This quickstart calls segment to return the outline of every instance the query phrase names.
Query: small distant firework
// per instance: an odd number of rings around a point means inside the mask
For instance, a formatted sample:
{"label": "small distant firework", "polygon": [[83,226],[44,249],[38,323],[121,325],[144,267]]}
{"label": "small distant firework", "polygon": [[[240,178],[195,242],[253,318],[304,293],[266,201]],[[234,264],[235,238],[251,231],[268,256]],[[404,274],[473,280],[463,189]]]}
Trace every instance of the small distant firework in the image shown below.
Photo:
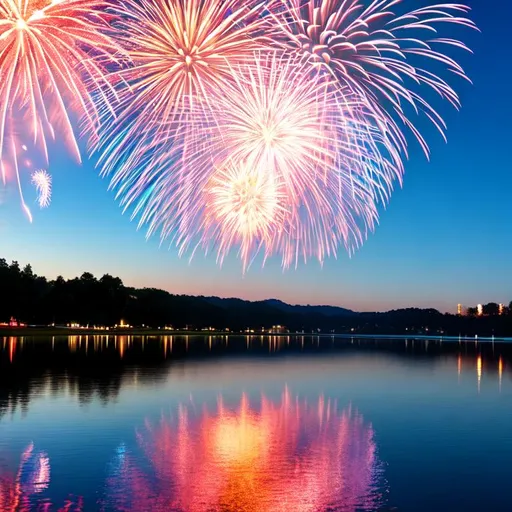
{"label": "small distant firework", "polygon": [[38,203],[41,209],[46,208],[50,205],[51,200],[52,188],[52,179],[50,175],[44,170],[37,170],[32,175],[32,184],[35,186],[38,193]]}

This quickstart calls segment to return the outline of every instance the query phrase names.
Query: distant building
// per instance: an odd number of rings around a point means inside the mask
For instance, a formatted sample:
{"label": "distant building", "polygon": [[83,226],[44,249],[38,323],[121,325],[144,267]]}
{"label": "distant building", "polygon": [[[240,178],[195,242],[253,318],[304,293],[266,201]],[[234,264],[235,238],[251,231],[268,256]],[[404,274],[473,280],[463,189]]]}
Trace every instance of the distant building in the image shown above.
{"label": "distant building", "polygon": [[26,324],[20,322],[16,319],[13,317],[11,317],[10,321],[6,323],[0,323],[0,326],[3,327],[26,327]]}
{"label": "distant building", "polygon": [[462,304],[458,304],[457,309],[457,314],[459,315],[463,315],[464,313],[463,306]]}
{"label": "distant building", "polygon": [[504,306],[503,304],[499,304],[499,315],[503,315],[504,313]]}
{"label": "distant building", "polygon": [[273,325],[269,332],[271,334],[279,334],[288,333],[288,331],[285,326],[281,325]]}
{"label": "distant building", "polygon": [[482,304],[478,304],[477,307],[477,314],[478,316],[482,316],[483,314],[483,306]]}

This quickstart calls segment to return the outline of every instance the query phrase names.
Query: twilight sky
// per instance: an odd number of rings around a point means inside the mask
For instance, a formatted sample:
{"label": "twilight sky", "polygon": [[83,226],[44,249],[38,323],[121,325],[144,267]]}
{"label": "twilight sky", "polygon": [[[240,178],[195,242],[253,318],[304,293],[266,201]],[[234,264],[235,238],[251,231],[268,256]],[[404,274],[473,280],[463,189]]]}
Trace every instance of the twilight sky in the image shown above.
{"label": "twilight sky", "polygon": [[126,285],[164,288],[174,293],[233,296],[251,299],[278,298],[292,303],[333,304],[360,310],[383,310],[408,306],[431,307],[454,311],[458,302],[468,305],[491,301],[508,303],[512,298],[512,229],[509,222],[512,217],[512,166],[509,155],[512,142],[512,116],[510,51],[506,43],[512,11],[512,2],[504,0],[466,0],[473,7],[472,16],[483,33],[465,31],[464,39],[475,52],[473,56],[463,54],[461,60],[475,85],[454,81],[464,105],[460,113],[443,104],[440,110],[448,124],[448,145],[434,133],[429,131],[432,156],[430,163],[412,143],[403,188],[396,190],[387,209],[381,211],[381,224],[351,260],[342,252],[337,259],[326,260],[322,268],[315,260],[283,273],[279,258],[269,261],[263,269],[256,265],[243,277],[241,264],[233,254],[219,270],[213,257],[196,256],[192,263],[178,258],[176,249],[160,246],[158,237],[146,242],[144,230],[138,231],[127,215],[123,216],[111,192],[107,191],[108,182],[99,177],[92,160],[77,166],[59,145],[51,149],[49,170],[53,177],[53,202],[49,209],[40,211],[35,203],[36,195],[25,175],[26,200],[34,216],[34,224],[29,223],[21,210],[16,189],[11,182],[5,191],[0,188],[0,257],[18,260],[22,265],[30,262],[37,273],[53,278],[59,274],[69,278],[88,270],[97,275],[108,273],[121,277]]}

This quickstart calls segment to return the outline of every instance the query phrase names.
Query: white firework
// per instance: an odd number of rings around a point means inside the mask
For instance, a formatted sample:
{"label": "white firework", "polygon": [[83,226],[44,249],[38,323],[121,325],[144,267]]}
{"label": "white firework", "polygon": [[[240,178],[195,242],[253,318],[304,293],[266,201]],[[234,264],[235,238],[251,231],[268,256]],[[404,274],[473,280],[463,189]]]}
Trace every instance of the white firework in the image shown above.
{"label": "white firework", "polygon": [[32,183],[35,187],[38,193],[38,203],[41,209],[46,208],[50,205],[51,201],[52,187],[52,179],[50,175],[44,170],[37,170],[32,175]]}

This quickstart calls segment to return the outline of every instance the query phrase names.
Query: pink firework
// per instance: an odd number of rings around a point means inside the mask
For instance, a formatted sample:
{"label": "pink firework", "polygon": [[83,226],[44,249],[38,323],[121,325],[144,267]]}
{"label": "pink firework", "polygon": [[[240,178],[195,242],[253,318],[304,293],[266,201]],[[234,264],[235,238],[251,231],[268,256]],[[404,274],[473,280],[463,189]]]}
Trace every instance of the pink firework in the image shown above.
{"label": "pink firework", "polygon": [[118,38],[130,59],[130,64],[115,76],[120,79],[116,92],[121,100],[114,115],[108,111],[104,115],[103,140],[99,141],[98,147],[102,152],[101,164],[105,173],[116,171],[115,181],[146,162],[148,149],[161,142],[167,145],[176,140],[181,143],[187,132],[192,109],[196,117],[207,114],[196,109],[198,105],[208,110],[213,90],[222,90],[231,79],[231,65],[254,62],[254,51],[270,45],[271,40],[267,25],[268,20],[260,16],[264,3],[257,0],[127,0],[114,7],[120,21],[116,25]]}
{"label": "pink firework", "polygon": [[192,256],[198,248],[216,251],[218,261],[222,262],[231,249],[237,248],[245,270],[258,253],[265,259],[273,254],[280,254],[284,268],[313,256],[322,262],[326,256],[336,254],[340,242],[350,251],[359,245],[377,220],[377,204],[389,196],[393,182],[400,174],[393,158],[384,158],[379,133],[358,118],[359,106],[350,95],[342,100],[333,85],[304,63],[273,53],[258,53],[251,64],[240,64],[231,68],[231,78],[222,89],[212,91],[208,117],[201,106],[197,106],[200,113],[190,118],[186,143],[177,145],[172,137],[167,144],[158,142],[146,147],[146,157],[140,159],[138,166],[124,167],[112,178],[124,206],[140,216],[140,224],[149,224],[148,235],[160,229],[162,238],[172,238],[182,254],[190,250]]}
{"label": "pink firework", "polygon": [[273,244],[273,240],[279,233],[284,223],[286,214],[286,193],[283,185],[272,171],[244,161],[237,163],[230,161],[224,167],[214,172],[205,189],[205,207],[204,224],[207,237],[219,240],[219,254],[224,255],[234,245],[240,245],[240,255],[245,268],[250,259],[255,241],[268,247]]}
{"label": "pink firework", "polygon": [[244,272],[256,256],[280,256],[283,269],[314,258],[321,262],[345,247],[349,254],[359,247],[377,224],[379,206],[388,202],[395,184],[402,182],[408,132],[412,132],[428,156],[427,141],[414,122],[420,112],[444,135],[446,125],[427,97],[432,92],[459,108],[458,94],[441,75],[446,72],[467,78],[461,66],[448,53],[448,49],[468,49],[462,42],[437,34],[443,26],[476,28],[466,16],[469,8],[458,4],[440,4],[395,14],[405,0],[278,0],[263,14],[263,4],[233,0],[128,2],[120,10],[123,43],[134,63],[122,72],[121,103],[117,118],[106,116],[101,164],[123,206],[148,227],[148,236],[157,232],[191,257],[199,250],[214,252],[220,264],[232,250],[238,250]]}

